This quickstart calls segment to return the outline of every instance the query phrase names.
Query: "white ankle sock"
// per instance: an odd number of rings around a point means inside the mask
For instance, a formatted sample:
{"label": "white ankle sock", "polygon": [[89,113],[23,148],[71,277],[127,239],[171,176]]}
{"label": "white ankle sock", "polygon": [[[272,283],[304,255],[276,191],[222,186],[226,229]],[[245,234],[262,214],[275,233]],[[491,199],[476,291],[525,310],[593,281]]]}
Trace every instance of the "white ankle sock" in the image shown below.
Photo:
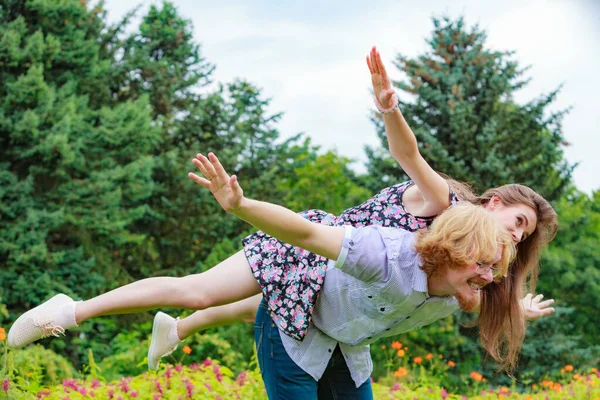
{"label": "white ankle sock", "polygon": [[77,326],[75,315],[75,309],[77,302],[73,302],[64,305],[57,309],[55,313],[54,320],[55,323],[65,329],[68,329]]}

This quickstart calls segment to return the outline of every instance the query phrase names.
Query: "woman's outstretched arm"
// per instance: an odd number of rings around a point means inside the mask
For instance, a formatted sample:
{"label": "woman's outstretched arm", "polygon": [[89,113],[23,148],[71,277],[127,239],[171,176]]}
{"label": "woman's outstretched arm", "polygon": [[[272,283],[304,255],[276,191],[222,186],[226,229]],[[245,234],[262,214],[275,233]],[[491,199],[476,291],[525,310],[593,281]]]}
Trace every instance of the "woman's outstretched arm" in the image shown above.
{"label": "woman's outstretched arm", "polygon": [[266,233],[282,241],[305,249],[331,259],[337,259],[341,249],[344,236],[344,227],[328,226],[310,222],[287,208],[270,203],[250,199],[245,197],[235,175],[229,176],[219,161],[216,155],[209,153],[207,157],[199,153],[193,161],[205,177],[203,178],[193,173],[188,174],[190,178],[200,185],[210,190],[224,210],[240,218]]}
{"label": "woman's outstretched arm", "polygon": [[374,46],[366,59],[371,75],[374,94],[375,98],[383,108],[390,110],[383,115],[390,153],[411,179],[415,182],[423,197],[424,203],[421,215],[437,215],[450,205],[449,200],[448,183],[435,171],[431,167],[420,154],[416,138],[397,106],[398,99],[395,94],[378,50]]}

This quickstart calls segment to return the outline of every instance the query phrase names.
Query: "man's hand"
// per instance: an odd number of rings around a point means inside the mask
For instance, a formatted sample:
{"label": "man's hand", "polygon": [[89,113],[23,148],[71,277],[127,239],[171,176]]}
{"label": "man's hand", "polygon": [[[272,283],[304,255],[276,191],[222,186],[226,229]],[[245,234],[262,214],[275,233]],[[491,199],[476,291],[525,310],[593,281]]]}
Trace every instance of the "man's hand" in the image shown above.
{"label": "man's hand", "polygon": [[533,294],[528,293],[520,302],[526,319],[533,320],[544,316],[551,315],[555,311],[553,307],[548,307],[554,303],[554,299],[549,299],[544,301],[540,301],[544,298],[542,294],[539,294],[533,298]]}
{"label": "man's hand", "polygon": [[244,198],[242,189],[239,184],[235,175],[229,176],[226,172],[216,156],[212,153],[208,153],[208,158],[201,154],[197,154],[196,158],[193,159],[193,163],[197,166],[205,177],[205,179],[193,173],[187,174],[193,181],[210,190],[213,195],[225,211],[230,212],[235,212],[241,205]]}

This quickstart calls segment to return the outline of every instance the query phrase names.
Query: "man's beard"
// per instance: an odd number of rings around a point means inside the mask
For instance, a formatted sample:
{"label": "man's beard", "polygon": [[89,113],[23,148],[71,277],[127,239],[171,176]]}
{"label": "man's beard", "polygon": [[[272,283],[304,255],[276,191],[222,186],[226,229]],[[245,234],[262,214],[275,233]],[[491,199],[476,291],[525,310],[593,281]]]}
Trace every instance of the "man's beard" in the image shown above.
{"label": "man's beard", "polygon": [[471,312],[477,305],[479,301],[479,297],[474,294],[471,296],[466,297],[468,296],[463,295],[463,293],[459,292],[457,292],[454,297],[458,300],[459,306],[462,311]]}

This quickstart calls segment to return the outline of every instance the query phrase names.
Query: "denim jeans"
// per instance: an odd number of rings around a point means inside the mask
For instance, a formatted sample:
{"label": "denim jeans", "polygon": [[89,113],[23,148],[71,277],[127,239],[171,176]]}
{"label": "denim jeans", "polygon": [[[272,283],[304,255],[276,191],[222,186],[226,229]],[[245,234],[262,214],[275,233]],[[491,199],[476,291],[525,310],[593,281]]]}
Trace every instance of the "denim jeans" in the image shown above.
{"label": "denim jeans", "polygon": [[352,379],[344,358],[338,346],[335,350],[322,377],[318,382],[311,376],[294,363],[287,353],[281,341],[279,330],[271,319],[264,299],[259,306],[254,327],[254,333],[259,365],[269,400],[317,400],[341,399],[373,400],[370,378],[357,389]]}

